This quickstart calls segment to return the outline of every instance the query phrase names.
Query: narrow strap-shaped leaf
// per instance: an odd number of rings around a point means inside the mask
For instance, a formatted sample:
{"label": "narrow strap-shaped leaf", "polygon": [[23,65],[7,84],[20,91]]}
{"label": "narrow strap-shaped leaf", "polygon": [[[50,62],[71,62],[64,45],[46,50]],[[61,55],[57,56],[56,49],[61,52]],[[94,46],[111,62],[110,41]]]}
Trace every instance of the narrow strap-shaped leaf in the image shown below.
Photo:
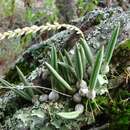
{"label": "narrow strap-shaped leaf", "polygon": [[25,77],[21,70],[16,66],[17,71],[19,76],[21,80],[24,84],[25,85],[27,86],[30,85],[30,84]]}
{"label": "narrow strap-shaped leaf", "polygon": [[[16,66],[16,68],[20,78],[24,84],[25,86],[29,86],[30,84],[25,77],[21,70]],[[32,98],[34,95],[33,89],[31,88],[27,88],[26,91]]]}
{"label": "narrow strap-shaped leaf", "polygon": [[58,64],[66,69],[71,73],[73,74],[75,78],[77,78],[76,73],[73,67],[63,62],[58,62]]}
{"label": "narrow strap-shaped leaf", "polygon": [[58,81],[59,82],[67,89],[69,90],[73,90],[72,89],[68,83],[59,75],[51,65],[46,62],[45,63],[46,66],[53,75]]}
{"label": "narrow strap-shaped leaf", "polygon": [[[54,45],[51,49],[51,65],[58,73],[58,69],[57,58],[57,54],[55,46]],[[54,87],[58,86],[56,81],[54,77],[52,75],[51,78],[51,82],[52,88],[56,88]]]}
{"label": "narrow strap-shaped leaf", "polygon": [[110,41],[108,43],[105,57],[105,61],[108,65],[110,61],[111,60],[114,49],[117,42],[117,40],[119,33],[120,27],[120,23],[119,25],[115,27],[114,32],[113,30],[112,35]]}
{"label": "narrow strap-shaped leaf", "polygon": [[79,111],[74,111],[72,112],[63,112],[57,113],[57,115],[63,118],[68,119],[75,119],[83,112]]}
{"label": "narrow strap-shaped leaf", "polygon": [[[62,71],[61,76],[62,74],[66,82],[67,80],[69,83],[70,75],[68,74],[68,70],[64,69],[60,70]],[[63,56],[60,50],[59,52],[59,56],[62,62],[65,62],[63,63],[68,64],[67,61],[66,57]]]}
{"label": "narrow strap-shaped leaf", "polygon": [[7,87],[16,93],[16,94],[29,101],[32,101],[32,98],[24,92],[20,90],[19,90],[16,88],[15,90],[14,86],[5,80],[0,78],[0,82]]}
{"label": "narrow strap-shaped leaf", "polygon": [[78,45],[76,45],[75,54],[75,68],[77,75],[78,79],[81,80],[83,79],[83,65],[80,52]]}
{"label": "narrow strap-shaped leaf", "polygon": [[55,46],[53,46],[51,50],[51,65],[57,72],[58,67],[57,62],[57,54]]}
{"label": "narrow strap-shaped leaf", "polygon": [[98,77],[101,67],[103,59],[104,49],[104,48],[103,46],[99,52],[98,52],[95,63],[93,67],[93,69],[90,79],[89,85],[90,89],[94,89],[96,85]]}
{"label": "narrow strap-shaped leaf", "polygon": [[73,64],[68,52],[65,50],[64,51],[65,55],[69,65],[72,66],[73,66]]}
{"label": "narrow strap-shaped leaf", "polygon": [[[63,76],[66,81],[67,81],[66,72],[66,71],[65,69],[63,73],[63,69],[58,66],[60,70],[59,73]],[[61,52],[60,49],[58,54],[60,54],[58,56],[60,61],[64,62],[64,57]]]}
{"label": "narrow strap-shaped leaf", "polygon": [[63,61],[64,63],[64,57],[61,51],[59,51],[59,55],[60,61]]}
{"label": "narrow strap-shaped leaf", "polygon": [[85,39],[81,38],[80,41],[81,44],[84,50],[86,57],[87,60],[90,65],[93,66],[94,58],[94,57],[90,48],[87,43]]}
{"label": "narrow strap-shaped leaf", "polygon": [[80,46],[80,50],[81,58],[83,66],[83,73],[85,73],[87,60],[86,59],[85,53],[83,48],[81,44]]}

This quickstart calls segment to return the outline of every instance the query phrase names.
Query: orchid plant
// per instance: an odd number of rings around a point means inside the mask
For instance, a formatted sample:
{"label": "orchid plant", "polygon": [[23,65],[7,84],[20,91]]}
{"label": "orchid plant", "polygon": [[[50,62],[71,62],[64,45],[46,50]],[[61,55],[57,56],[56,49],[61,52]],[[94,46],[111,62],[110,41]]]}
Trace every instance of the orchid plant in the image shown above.
{"label": "orchid plant", "polygon": [[[45,66],[47,67],[51,74],[52,82],[52,86],[56,88],[54,89],[61,90],[62,87],[63,92],[71,93],[73,96],[73,100],[77,103],[81,103],[82,101],[82,97],[86,97],[86,104],[88,104],[88,102],[94,102],[97,108],[99,109],[98,105],[95,100],[96,96],[97,95],[101,95],[107,92],[108,92],[107,86],[108,82],[107,75],[106,75],[109,71],[109,64],[112,57],[113,52],[117,42],[118,34],[119,36],[120,25],[117,25],[112,33],[112,36],[106,47],[105,53],[104,50],[104,46],[101,47],[101,48],[95,56],[92,52],[85,39],[81,38],[80,41],[76,46],[73,55],[68,52],[65,49],[64,53],[58,52],[56,52],[56,48],[52,47],[50,60],[50,64],[46,62],[45,61]],[[79,112],[76,108],[76,111],[72,112],[66,112],[58,113],[59,116],[70,119],[70,117],[73,119],[80,115],[84,110],[83,111],[84,107],[83,105],[81,110],[80,108],[82,107],[80,105]],[[88,63],[92,70],[89,80],[88,78],[86,81],[85,75],[87,68]],[[77,113],[77,116],[74,114]],[[57,56],[59,53],[59,57]]]}
{"label": "orchid plant", "polygon": [[[115,46],[116,46],[117,40],[119,33],[120,27],[120,23],[113,31],[112,36],[106,47],[102,46],[101,49],[99,49],[97,54],[93,54],[90,48],[85,39],[85,38],[82,37],[75,47],[74,49],[74,53],[72,54],[68,52],[65,50],[61,52],[61,51],[57,50],[55,46],[52,46],[51,49],[49,61],[44,63],[44,67],[45,67],[49,70],[50,74],[51,84],[52,90],[55,90],[55,92],[61,92],[67,94],[71,94],[72,96],[73,101],[77,103],[75,107],[75,111],[69,112],[65,112],[57,113],[57,115],[63,118],[69,119],[73,119],[78,117],[78,116],[84,112],[84,106],[86,105],[86,111],[89,103],[89,106],[91,106],[91,102],[95,104],[98,109],[100,109],[97,104],[95,100],[96,96],[101,95],[107,92],[108,92],[107,86],[108,82],[107,75],[106,75],[109,71],[109,64],[112,57]],[[27,100],[31,101],[34,96],[34,86],[30,83],[28,81],[18,67],[16,67],[20,78],[23,83],[26,87],[25,89],[18,89],[16,85],[10,83],[1,78],[0,79],[1,84],[12,90],[17,94],[23,98]],[[86,75],[88,75],[87,70],[87,66],[89,65],[92,71],[89,77],[90,78],[86,78]],[[81,99],[85,99],[86,103],[85,105],[84,103],[85,102]],[[55,96],[55,93],[53,93],[53,96]]]}

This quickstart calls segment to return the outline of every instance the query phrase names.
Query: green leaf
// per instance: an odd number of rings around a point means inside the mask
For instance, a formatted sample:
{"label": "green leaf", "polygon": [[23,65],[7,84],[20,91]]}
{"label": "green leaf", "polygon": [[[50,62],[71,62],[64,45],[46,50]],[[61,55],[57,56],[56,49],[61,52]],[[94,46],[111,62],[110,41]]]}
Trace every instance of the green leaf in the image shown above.
{"label": "green leaf", "polygon": [[83,79],[83,65],[80,52],[78,45],[76,45],[75,54],[75,68],[77,75],[78,79],[81,80]]}
{"label": "green leaf", "polygon": [[[27,80],[24,75],[18,67],[16,66],[17,71],[21,80],[24,84],[26,86],[30,86],[30,84]],[[32,97],[34,96],[34,93],[32,88],[26,88],[26,92]]]}
{"label": "green leaf", "polygon": [[59,56],[60,60],[64,62],[64,56],[63,56],[61,51],[59,51]]}
{"label": "green leaf", "polygon": [[58,70],[57,59],[57,54],[55,46],[53,46],[51,50],[51,66],[57,71]]}
{"label": "green leaf", "polygon": [[71,66],[73,66],[72,60],[70,58],[69,54],[65,49],[64,51],[68,64]]}
{"label": "green leaf", "polygon": [[67,89],[69,90],[73,90],[72,89],[68,83],[59,75],[51,65],[46,62],[45,63],[46,66],[52,74],[58,81],[60,83]]}
{"label": "green leaf", "polygon": [[24,84],[26,86],[30,85],[30,84],[27,80],[24,75],[18,67],[16,66],[17,71],[19,76],[21,80]]}
{"label": "green leaf", "polygon": [[93,66],[93,61],[94,63],[93,59],[94,61],[94,57],[91,50],[86,41],[86,40],[81,38],[80,41],[81,44],[84,50],[86,57],[87,60],[90,65]]}
{"label": "green leaf", "polygon": [[[65,54],[65,56],[63,56],[61,52],[59,53],[60,55],[61,60],[66,64],[73,66],[73,64],[69,56],[68,52],[64,50]],[[68,81],[69,84],[71,84],[73,80],[72,79],[71,77],[73,76],[69,73],[69,71],[65,69],[62,69],[61,74],[61,76],[62,74],[64,78],[67,82]]]}
{"label": "green leaf", "polygon": [[110,41],[109,40],[108,44],[105,56],[105,60],[106,64],[110,64],[109,63],[112,57],[115,46],[117,42],[117,40],[119,33],[120,27],[120,23],[119,25],[115,27],[114,32],[113,30],[112,35]]}
{"label": "green leaf", "polygon": [[19,90],[16,88],[17,89],[13,88],[16,87],[5,80],[0,78],[0,82],[4,85],[9,89],[10,89],[16,93],[16,94],[25,99],[29,101],[32,101],[32,97],[31,97],[28,95],[23,91]]}
{"label": "green leaf", "polygon": [[81,44],[80,46],[80,50],[81,58],[83,66],[83,73],[85,73],[86,69],[86,64],[87,62],[84,50]]}
{"label": "green leaf", "polygon": [[120,43],[118,47],[119,48],[126,49],[130,50],[130,39],[126,39]]}
{"label": "green leaf", "polygon": [[[58,73],[58,69],[57,58],[57,54],[55,46],[54,45],[51,49],[51,65]],[[51,82],[52,88],[55,88],[57,85],[58,87],[57,82],[53,76],[51,76]]]}
{"label": "green leaf", "polygon": [[94,89],[96,85],[98,78],[99,72],[100,72],[103,59],[104,49],[104,48],[103,46],[99,52],[98,52],[95,63],[93,67],[93,69],[90,79],[89,85],[90,89]]}
{"label": "green leaf", "polygon": [[[68,81],[69,84],[71,79],[71,78],[69,73],[68,70],[64,69],[61,68],[61,74],[64,78],[67,82]],[[59,51],[59,56],[61,60],[62,61],[66,64],[68,64],[67,59],[67,58],[62,55],[61,51]]]}
{"label": "green leaf", "polygon": [[57,115],[63,118],[68,119],[76,119],[81,113],[81,111],[74,111],[72,112],[63,112],[57,113]]}
{"label": "green leaf", "polygon": [[73,74],[75,78],[77,78],[76,73],[73,67],[63,62],[58,62],[58,64],[66,69],[71,73]]}
{"label": "green leaf", "polygon": [[[60,68],[61,76],[62,74],[64,78],[67,82],[68,81],[67,78],[66,74],[67,76],[67,71],[62,69],[63,68]],[[61,52],[60,50],[59,53],[59,57],[60,61],[65,62],[64,57]]]}

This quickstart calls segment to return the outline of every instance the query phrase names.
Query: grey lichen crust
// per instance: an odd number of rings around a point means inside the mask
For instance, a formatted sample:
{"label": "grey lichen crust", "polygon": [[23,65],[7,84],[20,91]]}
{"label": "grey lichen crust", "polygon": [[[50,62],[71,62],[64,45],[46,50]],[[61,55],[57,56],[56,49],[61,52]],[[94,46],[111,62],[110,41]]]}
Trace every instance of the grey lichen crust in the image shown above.
{"label": "grey lichen crust", "polygon": [[[117,7],[119,8],[114,8],[106,9],[98,11],[97,12],[98,13],[100,13],[100,15],[99,19],[101,19],[99,24],[96,26],[95,27],[92,31],[87,32],[85,35],[89,45],[93,48],[96,49],[100,48],[100,46],[101,46],[107,43],[107,41],[110,39],[111,33],[116,24],[120,22],[121,24],[121,35],[119,39],[118,40],[118,41],[122,41],[123,40],[127,37],[128,37],[127,32],[128,31],[123,28],[127,25],[127,24],[129,20],[128,14],[121,9],[123,8],[121,8]],[[96,13],[96,11],[94,12]]]}
{"label": "grey lichen crust", "polygon": [[2,96],[0,96],[0,120],[2,120],[6,118],[6,116],[9,116],[15,112],[18,108],[18,104],[20,100],[19,100],[17,96],[16,98],[16,95],[13,91],[9,91],[7,92]]}
{"label": "grey lichen crust", "polygon": [[52,130],[61,129],[66,130],[70,130],[73,128],[76,130],[80,130],[80,123],[84,122],[85,123],[89,123],[89,124],[93,122],[93,120],[89,113],[85,113],[87,114],[86,116],[82,115],[76,120],[70,120],[72,121],[66,120],[61,118],[56,115],[56,112],[59,112],[64,110],[71,111],[72,109],[73,108],[69,108],[69,102],[67,101],[59,101],[58,103],[54,102],[44,103],[37,107],[36,106],[25,108],[19,110],[14,114],[12,118],[10,118],[5,121],[5,125],[4,125],[0,128],[2,128],[5,130],[21,130],[25,129],[36,130],[48,130],[46,129]]}

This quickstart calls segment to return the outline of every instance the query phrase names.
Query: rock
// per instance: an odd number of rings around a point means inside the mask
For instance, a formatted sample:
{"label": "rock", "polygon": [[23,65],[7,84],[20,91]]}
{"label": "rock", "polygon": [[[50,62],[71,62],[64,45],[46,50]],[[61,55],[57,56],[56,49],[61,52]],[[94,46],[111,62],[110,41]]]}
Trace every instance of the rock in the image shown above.
{"label": "rock", "polygon": [[40,102],[46,102],[48,99],[48,95],[46,94],[44,94],[40,96],[39,99]]}
{"label": "rock", "polygon": [[77,104],[75,107],[75,111],[81,111],[82,114],[84,110],[84,106],[81,104]]}
{"label": "rock", "polygon": [[79,80],[76,84],[76,86],[79,90],[79,88],[83,88],[87,87],[87,83],[83,80],[80,81]]}

